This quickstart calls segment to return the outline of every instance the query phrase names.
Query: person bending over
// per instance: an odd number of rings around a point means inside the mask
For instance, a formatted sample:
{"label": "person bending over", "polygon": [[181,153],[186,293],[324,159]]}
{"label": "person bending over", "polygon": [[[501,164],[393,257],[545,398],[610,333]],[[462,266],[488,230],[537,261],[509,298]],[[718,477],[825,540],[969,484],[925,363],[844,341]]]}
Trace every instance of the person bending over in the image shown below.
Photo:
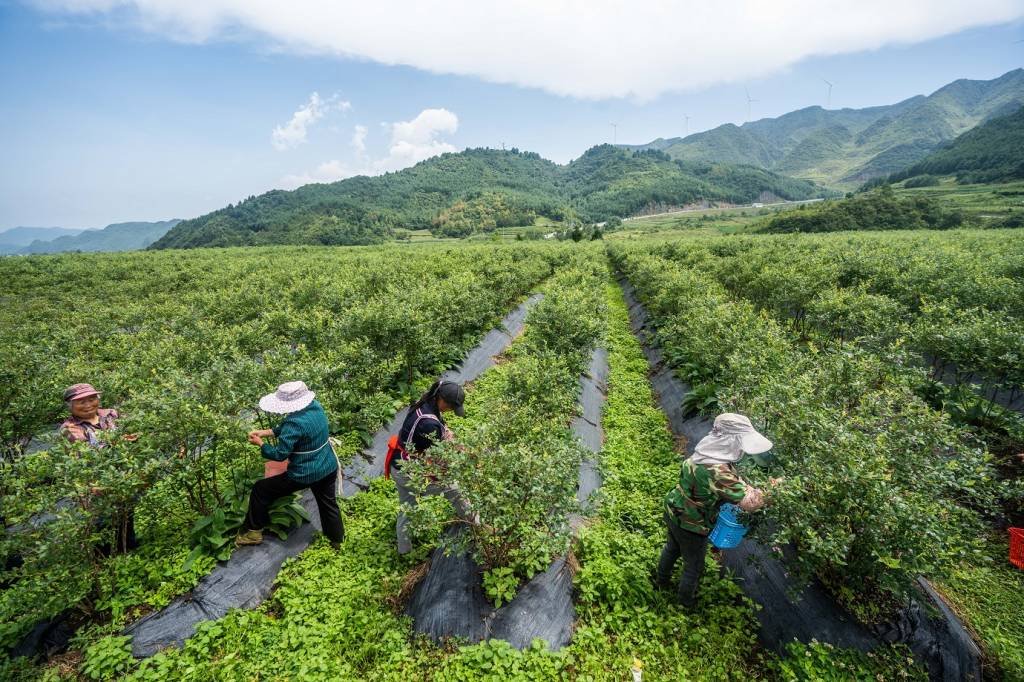
{"label": "person bending over", "polygon": [[[270,524],[269,507],[275,500],[307,488],[311,490],[316,502],[323,532],[336,548],[344,539],[344,528],[337,502],[338,461],[330,442],[328,422],[324,409],[303,381],[282,383],[275,392],[262,397],[259,402],[260,408],[267,412],[286,415],[283,421],[273,429],[255,430],[248,434],[249,442],[260,447],[262,456],[269,460],[289,462],[287,470],[281,474],[261,479],[255,483],[251,492],[247,514],[236,539],[236,546],[260,544],[263,540],[263,529]],[[272,436],[277,436],[277,445],[266,444],[263,439]]]}
{"label": "person bending over", "polygon": [[680,555],[684,561],[684,568],[677,589],[677,598],[680,604],[688,608],[695,605],[699,582],[704,570],[708,536],[715,524],[722,504],[732,502],[745,511],[754,511],[765,505],[764,492],[743,482],[734,466],[745,454],[759,454],[771,449],[773,443],[756,431],[748,418],[740,414],[725,413],[716,417],[711,432],[698,443],[693,454],[683,461],[678,484],[665,495],[664,521],[669,534],[657,568],[656,580],[660,589],[671,589],[671,574]]}
{"label": "person bending over", "polygon": [[[392,437],[385,461],[385,476],[393,478],[397,488],[399,501],[403,508],[415,506],[419,501],[409,486],[409,478],[402,469],[403,463],[411,459],[423,457],[434,443],[441,441],[452,441],[454,437],[442,416],[447,412],[453,412],[459,416],[464,416],[464,389],[457,383],[445,380],[438,380],[420,398],[411,405],[399,433]],[[468,519],[470,515],[468,506],[455,487],[433,482],[426,490],[427,495],[442,494],[447,498],[460,518]],[[400,554],[407,554],[413,549],[408,530],[408,517],[401,507],[396,522],[397,549]]]}

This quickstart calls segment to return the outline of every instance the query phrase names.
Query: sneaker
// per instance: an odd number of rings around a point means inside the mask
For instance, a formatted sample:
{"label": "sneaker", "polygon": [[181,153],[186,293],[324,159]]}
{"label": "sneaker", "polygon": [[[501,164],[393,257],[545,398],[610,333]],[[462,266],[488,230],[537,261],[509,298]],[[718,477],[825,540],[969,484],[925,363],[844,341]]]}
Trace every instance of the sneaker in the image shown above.
{"label": "sneaker", "polygon": [[235,543],[237,547],[252,545],[257,545],[263,543],[263,534],[262,530],[249,530],[245,531],[241,531],[236,535]]}

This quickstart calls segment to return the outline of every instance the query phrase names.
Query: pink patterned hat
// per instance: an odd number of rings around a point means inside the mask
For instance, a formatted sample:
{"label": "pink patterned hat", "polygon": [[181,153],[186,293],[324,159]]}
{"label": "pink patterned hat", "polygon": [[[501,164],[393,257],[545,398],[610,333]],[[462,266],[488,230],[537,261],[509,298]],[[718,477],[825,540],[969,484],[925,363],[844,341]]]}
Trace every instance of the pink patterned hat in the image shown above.
{"label": "pink patterned hat", "polygon": [[77,383],[66,388],[63,394],[63,399],[66,401],[76,400],[94,395],[99,396],[100,392],[94,388],[90,383]]}

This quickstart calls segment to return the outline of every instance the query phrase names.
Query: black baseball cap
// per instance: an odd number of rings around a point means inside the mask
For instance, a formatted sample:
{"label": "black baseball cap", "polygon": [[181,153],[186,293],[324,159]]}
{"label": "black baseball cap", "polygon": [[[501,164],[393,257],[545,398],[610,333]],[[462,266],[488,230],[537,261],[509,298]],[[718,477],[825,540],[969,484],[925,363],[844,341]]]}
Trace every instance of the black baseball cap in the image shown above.
{"label": "black baseball cap", "polygon": [[442,381],[437,390],[437,396],[443,398],[447,403],[451,405],[456,415],[460,417],[464,417],[464,405],[465,393],[463,387],[456,382]]}

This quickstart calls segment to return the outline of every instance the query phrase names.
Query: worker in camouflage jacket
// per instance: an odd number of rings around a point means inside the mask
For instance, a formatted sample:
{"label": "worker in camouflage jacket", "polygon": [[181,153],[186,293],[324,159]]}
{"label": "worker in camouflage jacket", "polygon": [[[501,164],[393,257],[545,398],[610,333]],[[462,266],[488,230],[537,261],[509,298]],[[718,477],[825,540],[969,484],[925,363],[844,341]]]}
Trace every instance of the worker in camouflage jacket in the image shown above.
{"label": "worker in camouflage jacket", "polygon": [[679,603],[688,608],[695,604],[699,582],[704,570],[708,536],[715,524],[722,504],[730,501],[746,511],[753,511],[763,507],[765,500],[762,491],[743,482],[734,465],[746,454],[758,454],[770,450],[773,443],[756,431],[747,417],[737,414],[726,413],[718,416],[710,433],[698,443],[693,454],[683,462],[678,483],[666,496],[664,517],[668,530],[668,538],[660,557],[656,578],[659,588],[671,590],[671,574],[678,559],[682,556],[685,565],[678,586],[677,596]]}

